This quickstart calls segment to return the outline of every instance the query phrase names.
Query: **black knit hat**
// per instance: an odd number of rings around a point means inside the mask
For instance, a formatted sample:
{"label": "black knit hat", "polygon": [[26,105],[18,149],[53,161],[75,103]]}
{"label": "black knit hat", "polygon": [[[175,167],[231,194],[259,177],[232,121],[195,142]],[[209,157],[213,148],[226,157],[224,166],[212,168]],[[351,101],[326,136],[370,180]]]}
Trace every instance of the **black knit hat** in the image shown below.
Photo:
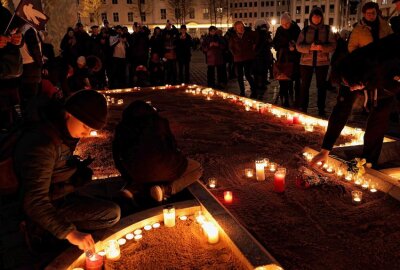
{"label": "black knit hat", "polygon": [[91,128],[97,130],[103,128],[106,123],[108,110],[107,107],[107,102],[103,95],[94,90],[80,90],[72,95],[66,100],[64,108],[69,113],[86,125]]}

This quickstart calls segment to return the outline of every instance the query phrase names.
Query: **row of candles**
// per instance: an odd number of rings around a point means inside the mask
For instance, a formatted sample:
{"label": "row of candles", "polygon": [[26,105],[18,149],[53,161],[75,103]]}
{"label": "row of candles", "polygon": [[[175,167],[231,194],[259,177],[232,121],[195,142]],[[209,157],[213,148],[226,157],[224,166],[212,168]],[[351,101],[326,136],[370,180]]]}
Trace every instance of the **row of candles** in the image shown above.
{"label": "row of candles", "polygon": [[[291,113],[279,107],[273,106],[272,104],[256,101],[243,97],[238,97],[234,95],[208,88],[193,87],[189,87],[185,91],[186,93],[190,93],[194,95],[201,95],[206,96],[206,100],[211,100],[213,96],[218,96],[224,99],[228,99],[235,103],[242,103],[246,111],[250,111],[255,108],[258,112],[263,113],[269,112],[273,115],[278,118],[286,118],[286,123],[297,125],[295,124],[303,125],[305,131],[309,132],[313,132],[315,126],[320,126],[326,130],[327,126],[327,120],[318,119],[301,114],[297,113]],[[341,134],[344,135],[351,135],[355,138],[351,142],[343,144],[340,146],[358,145],[363,143],[363,136],[364,132],[360,128],[353,129],[355,128],[345,127]]]}
{"label": "row of candles", "polygon": [[[340,166],[335,171],[335,167],[328,163],[317,162],[317,165],[320,169],[330,174],[334,174],[340,179],[344,178],[345,181],[349,182],[354,181],[354,185],[358,186],[365,190],[370,190],[368,191],[375,194],[378,190],[378,184],[350,171],[344,171]],[[354,190],[356,191],[352,191],[352,199],[354,203],[361,203],[362,199],[362,191]],[[311,161],[313,157],[313,153],[305,152],[302,154],[307,161]]]}
{"label": "row of candles", "polygon": [[[158,221],[144,226],[143,229],[137,229],[132,232],[117,240],[114,239],[107,241],[104,250],[97,253],[86,252],[86,270],[101,270],[105,259],[112,262],[120,259],[121,253],[120,247],[131,240],[140,241],[143,237],[143,231],[149,231],[153,229],[157,229],[161,227],[161,225]],[[208,243],[213,244],[218,243],[219,239],[219,231],[216,225],[206,219],[206,218],[201,211],[197,211],[194,216],[195,221],[201,226],[204,234],[207,238]],[[176,224],[176,215],[175,206],[169,205],[164,207],[163,212],[164,227],[174,227]],[[187,221],[188,217],[184,215],[179,216],[179,220],[183,221]],[[81,268],[75,268],[72,270],[84,270]]]}

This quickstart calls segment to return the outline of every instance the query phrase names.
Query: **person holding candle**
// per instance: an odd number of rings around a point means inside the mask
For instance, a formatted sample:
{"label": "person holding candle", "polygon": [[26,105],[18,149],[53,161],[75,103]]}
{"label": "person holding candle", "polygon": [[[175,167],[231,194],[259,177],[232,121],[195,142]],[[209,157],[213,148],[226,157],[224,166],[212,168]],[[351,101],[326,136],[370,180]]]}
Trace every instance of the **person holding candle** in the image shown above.
{"label": "person holding candle", "polygon": [[166,198],[179,192],[200,178],[202,174],[202,167],[197,161],[186,158],[182,152],[178,149],[175,138],[170,129],[168,120],[159,115],[156,109],[142,100],[137,100],[133,102],[124,110],[121,122],[116,127],[113,145],[113,156],[116,167],[121,173],[122,177],[128,181],[129,188],[134,192],[143,193],[149,191],[152,198],[159,202]]}
{"label": "person holding candle", "polygon": [[83,173],[79,168],[80,164],[73,156],[73,152],[80,138],[88,137],[91,130],[100,129],[105,125],[107,116],[107,102],[103,95],[93,90],[81,90],[70,96],[62,106],[57,103],[49,105],[39,110],[42,119],[25,130],[16,144],[13,158],[16,174],[19,179],[23,210],[26,217],[25,221],[27,234],[34,248],[43,248],[45,240],[64,239],[83,250],[92,250],[94,246],[94,241],[89,231],[110,227],[120,220],[120,207],[110,199],[116,196],[123,187],[124,183],[116,181],[99,181],[91,182],[92,173],[87,171]]}

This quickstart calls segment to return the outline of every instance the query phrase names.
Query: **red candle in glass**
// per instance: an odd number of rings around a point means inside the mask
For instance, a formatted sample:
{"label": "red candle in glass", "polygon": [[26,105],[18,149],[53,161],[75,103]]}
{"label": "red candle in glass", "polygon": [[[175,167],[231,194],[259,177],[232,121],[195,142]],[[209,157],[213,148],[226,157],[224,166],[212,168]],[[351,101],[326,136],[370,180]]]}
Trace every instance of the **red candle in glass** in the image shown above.
{"label": "red candle in glass", "polygon": [[278,168],[274,175],[274,189],[275,191],[280,193],[285,191],[285,185],[286,169],[284,168]]}
{"label": "red candle in glass", "polygon": [[89,270],[102,270],[103,262],[103,257],[100,255],[96,253],[90,256],[91,257],[86,257],[86,269]]}
{"label": "red candle in glass", "polygon": [[233,199],[233,196],[231,191],[225,191],[224,194],[224,199],[225,203],[232,203]]}
{"label": "red candle in glass", "polygon": [[293,122],[292,120],[293,124],[299,124],[300,122],[299,115],[294,115],[293,118]]}

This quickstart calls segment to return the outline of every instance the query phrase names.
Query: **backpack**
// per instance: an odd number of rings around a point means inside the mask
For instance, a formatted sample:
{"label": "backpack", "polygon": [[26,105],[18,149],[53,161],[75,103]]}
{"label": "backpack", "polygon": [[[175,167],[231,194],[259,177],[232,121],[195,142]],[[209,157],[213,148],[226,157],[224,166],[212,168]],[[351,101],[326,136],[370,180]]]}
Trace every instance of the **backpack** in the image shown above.
{"label": "backpack", "polygon": [[[14,162],[14,152],[17,144],[26,132],[33,127],[33,125],[21,124],[13,129],[8,133],[0,137],[0,196],[16,194],[20,186],[19,183],[18,177],[15,171]],[[61,141],[55,136],[55,132],[48,129],[43,129],[46,135],[48,135],[58,148],[59,158],[61,155]]]}

